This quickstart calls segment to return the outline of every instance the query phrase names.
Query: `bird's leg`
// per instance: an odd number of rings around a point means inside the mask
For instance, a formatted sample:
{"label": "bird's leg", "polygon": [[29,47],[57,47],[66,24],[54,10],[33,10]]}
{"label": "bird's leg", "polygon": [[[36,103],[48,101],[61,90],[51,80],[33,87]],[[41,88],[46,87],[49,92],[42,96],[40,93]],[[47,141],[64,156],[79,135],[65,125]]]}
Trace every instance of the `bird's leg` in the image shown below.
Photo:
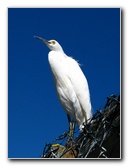
{"label": "bird's leg", "polygon": [[71,138],[74,136],[74,123],[73,122],[74,121],[70,122],[70,127],[69,134]]}
{"label": "bird's leg", "polygon": [[70,116],[67,114],[69,125],[69,137],[72,138],[73,138],[74,134],[74,125],[75,127],[73,120],[71,120]]}
{"label": "bird's leg", "polygon": [[71,121],[71,117],[67,114],[69,125],[69,134],[70,138],[73,138],[74,136],[74,132],[76,120],[76,111],[77,113],[76,107],[77,109],[76,102],[77,104],[76,100],[74,103],[73,101],[73,109],[74,113],[73,118]]}

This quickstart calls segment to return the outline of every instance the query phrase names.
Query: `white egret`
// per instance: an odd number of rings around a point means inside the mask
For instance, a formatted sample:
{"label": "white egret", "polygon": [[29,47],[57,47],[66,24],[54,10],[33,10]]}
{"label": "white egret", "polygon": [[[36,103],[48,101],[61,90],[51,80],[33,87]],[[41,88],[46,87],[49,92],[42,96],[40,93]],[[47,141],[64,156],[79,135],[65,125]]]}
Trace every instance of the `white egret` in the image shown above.
{"label": "white egret", "polygon": [[48,55],[48,60],[50,65],[54,80],[59,99],[64,109],[69,116],[73,118],[73,119],[78,125],[80,130],[84,129],[83,128],[83,123],[87,124],[89,119],[92,117],[91,108],[90,96],[88,84],[86,78],[83,73],[77,61],[70,57],[65,54],[60,44],[55,40],[46,40],[40,37],[36,36],[34,37],[40,40],[45,44],[47,45],[50,50],[49,54]]}

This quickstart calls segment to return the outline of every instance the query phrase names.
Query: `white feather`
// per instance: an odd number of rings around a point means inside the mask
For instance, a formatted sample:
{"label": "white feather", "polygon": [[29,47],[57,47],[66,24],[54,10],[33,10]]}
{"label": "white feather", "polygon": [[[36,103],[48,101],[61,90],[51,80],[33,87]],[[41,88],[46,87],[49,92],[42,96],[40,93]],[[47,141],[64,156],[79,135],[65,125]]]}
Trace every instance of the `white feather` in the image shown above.
{"label": "white feather", "polygon": [[81,131],[84,123],[88,123],[88,120],[92,117],[91,108],[90,96],[88,84],[86,78],[81,69],[77,61],[70,57],[65,54],[62,48],[58,42],[54,40],[50,40],[48,41],[40,37],[36,36],[34,37],[40,40],[48,46],[51,51],[49,52],[48,57],[49,62],[53,76],[55,84],[59,99],[64,109],[68,115],[74,118],[74,119],[77,123],[80,129]]}
{"label": "white feather", "polygon": [[[81,130],[83,122],[87,123],[87,120],[91,118],[92,114],[91,113],[91,106],[89,90],[87,81],[78,63],[72,58],[67,56],[60,52],[50,51],[48,58],[49,60],[49,64],[50,64],[54,79],[57,92],[61,103],[66,112],[75,119]],[[76,112],[74,109],[75,106]]]}

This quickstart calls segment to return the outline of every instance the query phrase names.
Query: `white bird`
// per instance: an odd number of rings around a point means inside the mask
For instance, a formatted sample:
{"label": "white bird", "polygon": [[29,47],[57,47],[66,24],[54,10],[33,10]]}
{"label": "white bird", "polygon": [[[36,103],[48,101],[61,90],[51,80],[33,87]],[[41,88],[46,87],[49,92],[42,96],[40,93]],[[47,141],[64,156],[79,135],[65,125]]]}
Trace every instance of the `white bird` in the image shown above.
{"label": "white bird", "polygon": [[78,125],[80,130],[82,131],[84,122],[86,124],[87,124],[89,119],[92,117],[91,108],[90,96],[88,84],[86,78],[81,69],[77,61],[70,57],[65,54],[60,44],[55,40],[46,40],[40,37],[36,36],[34,37],[40,40],[45,44],[47,45],[50,50],[49,54],[48,55],[48,60],[52,71],[56,89],[58,94],[59,99],[64,109],[69,116],[73,118],[73,119]]}

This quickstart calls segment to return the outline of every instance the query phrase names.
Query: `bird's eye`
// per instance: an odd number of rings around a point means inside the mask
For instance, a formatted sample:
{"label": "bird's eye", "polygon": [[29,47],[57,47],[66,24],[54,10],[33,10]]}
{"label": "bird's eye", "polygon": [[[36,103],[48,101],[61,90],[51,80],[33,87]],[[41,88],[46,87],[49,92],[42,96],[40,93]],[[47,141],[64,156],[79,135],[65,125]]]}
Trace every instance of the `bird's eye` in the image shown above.
{"label": "bird's eye", "polygon": [[50,40],[49,42],[54,45],[56,42],[54,40]]}

